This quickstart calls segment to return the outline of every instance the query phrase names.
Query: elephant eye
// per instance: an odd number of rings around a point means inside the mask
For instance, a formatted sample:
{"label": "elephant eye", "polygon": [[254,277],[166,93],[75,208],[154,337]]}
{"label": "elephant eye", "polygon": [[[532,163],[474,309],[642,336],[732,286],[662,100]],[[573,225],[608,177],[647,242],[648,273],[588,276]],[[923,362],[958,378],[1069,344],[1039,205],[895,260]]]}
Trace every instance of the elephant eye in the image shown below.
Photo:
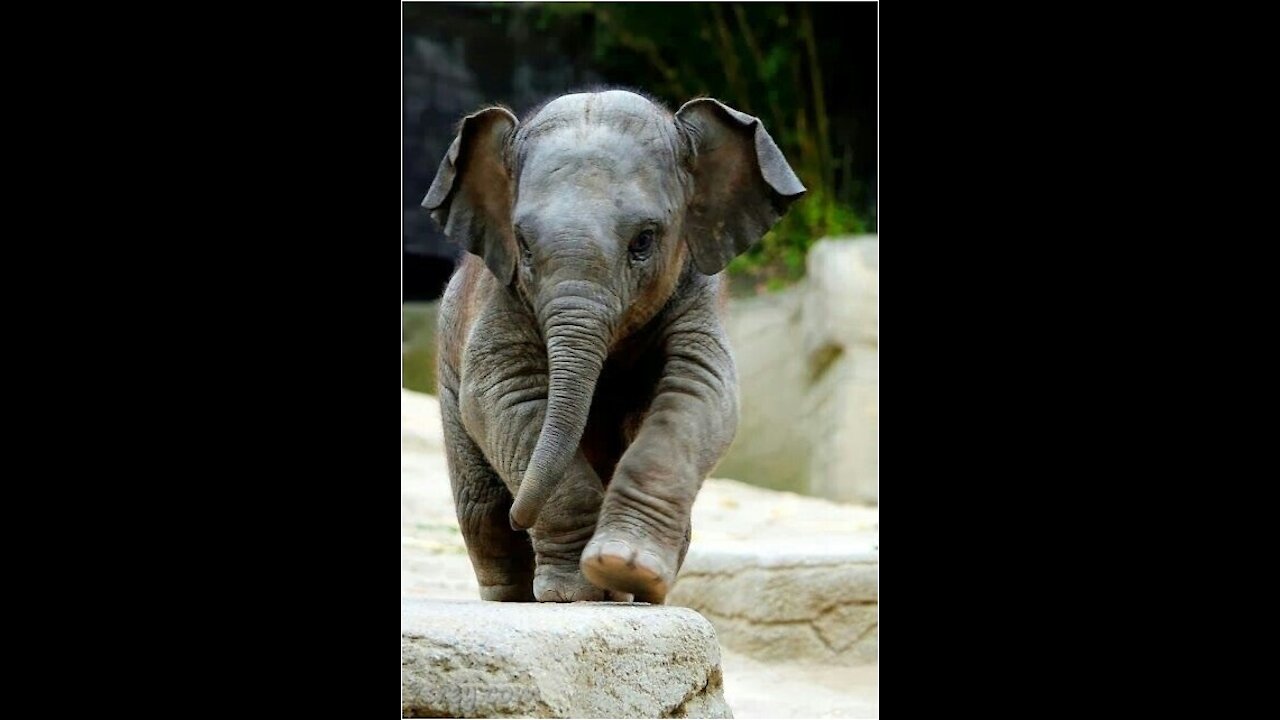
{"label": "elephant eye", "polygon": [[521,253],[522,261],[527,265],[532,265],[532,254],[522,233],[517,229],[515,232],[515,236]]}
{"label": "elephant eye", "polygon": [[655,237],[655,232],[651,229],[646,229],[640,233],[633,239],[629,245],[629,252],[633,260],[642,260],[648,257],[651,252]]}

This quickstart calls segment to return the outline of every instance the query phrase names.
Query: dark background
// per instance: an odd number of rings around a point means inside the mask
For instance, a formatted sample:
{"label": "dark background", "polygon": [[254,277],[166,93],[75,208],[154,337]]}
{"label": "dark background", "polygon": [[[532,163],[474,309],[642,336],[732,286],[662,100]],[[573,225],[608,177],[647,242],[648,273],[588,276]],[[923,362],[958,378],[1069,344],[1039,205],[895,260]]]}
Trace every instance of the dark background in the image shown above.
{"label": "dark background", "polygon": [[659,98],[673,110],[695,96],[710,95],[763,120],[810,192],[759,245],[729,268],[735,275],[754,276],[776,288],[800,276],[806,249],[822,236],[874,231],[876,200],[877,3],[616,3],[514,4],[408,3],[403,5],[403,167],[404,301],[437,299],[458,257],[459,249],[447,242],[420,204],[462,117],[488,104],[503,104],[520,114],[549,97],[600,84],[636,88]]}

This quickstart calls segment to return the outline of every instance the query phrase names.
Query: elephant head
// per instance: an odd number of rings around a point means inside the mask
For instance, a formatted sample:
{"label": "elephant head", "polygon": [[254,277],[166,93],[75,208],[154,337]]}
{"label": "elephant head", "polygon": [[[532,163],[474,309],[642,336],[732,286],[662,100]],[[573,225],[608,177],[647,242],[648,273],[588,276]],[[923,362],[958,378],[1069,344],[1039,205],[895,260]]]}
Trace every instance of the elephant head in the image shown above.
{"label": "elephant head", "polygon": [[490,107],[465,118],[423,203],[453,242],[482,258],[495,277],[524,302],[538,322],[547,348],[549,387],[544,424],[511,510],[512,527],[529,528],[567,467],[584,432],[595,386],[611,347],[653,318],[668,300],[684,272],[718,273],[736,256],[758,241],[805,190],[760,121],[708,97],[687,102],[674,115],[637,93],[618,91],[564,95],[533,112],[523,123],[503,107]]}

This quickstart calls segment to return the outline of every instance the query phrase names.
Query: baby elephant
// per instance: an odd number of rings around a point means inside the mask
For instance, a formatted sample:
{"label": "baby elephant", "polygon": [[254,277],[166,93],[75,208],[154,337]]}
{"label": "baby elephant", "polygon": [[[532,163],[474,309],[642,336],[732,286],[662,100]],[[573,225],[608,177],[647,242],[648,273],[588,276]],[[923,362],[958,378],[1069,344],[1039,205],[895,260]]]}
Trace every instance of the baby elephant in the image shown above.
{"label": "baby elephant", "polygon": [[506,601],[632,600],[661,604],[675,579],[689,545],[691,506],[703,481],[729,445],[736,431],[738,402],[734,364],[719,316],[726,284],[719,274],[732,258],[759,240],[805,189],[760,121],[712,99],[691,100],[673,114],[639,94],[616,91],[563,95],[520,120],[501,106],[466,116],[422,204],[452,240],[469,251],[444,293],[439,319],[438,377],[449,470],[461,529],[484,599]]}

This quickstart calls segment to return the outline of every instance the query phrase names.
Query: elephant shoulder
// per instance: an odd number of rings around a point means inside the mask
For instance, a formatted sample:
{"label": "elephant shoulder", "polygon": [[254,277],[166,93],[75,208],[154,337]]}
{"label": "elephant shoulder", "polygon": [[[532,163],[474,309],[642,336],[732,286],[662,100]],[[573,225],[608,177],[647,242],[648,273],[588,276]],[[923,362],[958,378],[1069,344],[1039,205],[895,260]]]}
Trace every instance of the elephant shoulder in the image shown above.
{"label": "elephant shoulder", "polygon": [[455,372],[460,372],[467,339],[477,319],[482,313],[488,299],[492,295],[494,282],[485,282],[493,278],[479,258],[465,254],[459,266],[450,279],[442,296],[438,322],[439,354],[442,363],[449,363]]}

